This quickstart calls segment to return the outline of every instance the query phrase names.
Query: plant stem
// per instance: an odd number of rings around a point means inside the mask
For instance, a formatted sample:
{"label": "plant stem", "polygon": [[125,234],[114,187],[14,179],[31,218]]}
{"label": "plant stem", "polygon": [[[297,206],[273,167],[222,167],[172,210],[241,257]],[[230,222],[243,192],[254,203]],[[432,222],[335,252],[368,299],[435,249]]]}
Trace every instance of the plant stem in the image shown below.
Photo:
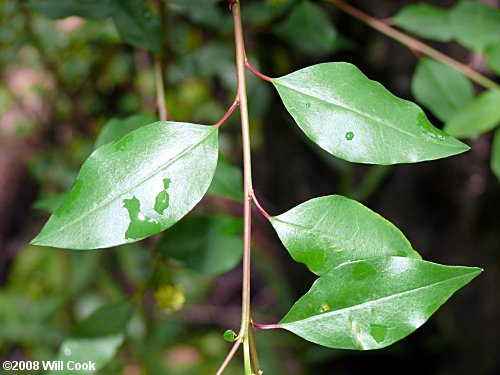
{"label": "plant stem", "polygon": [[156,78],[157,104],[160,120],[166,121],[168,117],[168,111],[166,105],[165,96],[166,80],[165,76],[167,56],[169,51],[168,44],[168,0],[156,0],[154,2],[158,12],[161,26],[163,31],[163,42],[159,56],[155,56],[155,74]]}
{"label": "plant stem", "polygon": [[161,58],[156,56],[155,57],[155,71],[157,98],[156,96],[157,101],[157,105],[159,113],[159,117],[161,121],[167,121],[168,113],[165,100],[165,83],[162,64],[161,63]]}
{"label": "plant stem", "polygon": [[221,375],[224,371],[239,348],[239,347],[242,343],[244,341],[238,338],[235,342],[229,353],[226,357],[216,373],[216,375]]}
{"label": "plant stem", "polygon": [[242,133],[243,158],[244,180],[244,242],[243,265],[242,294],[242,307],[241,326],[238,336],[244,340],[244,360],[246,373],[251,374],[250,357],[248,338],[248,333],[250,321],[250,273],[251,251],[251,207],[253,187],[252,188],[251,154],[250,142],[248,109],[247,100],[245,69],[245,52],[243,32],[241,16],[240,0],[230,0],[233,17],[235,39],[237,67],[238,91],[238,96],[240,107],[240,113]]}
{"label": "plant stem", "polygon": [[413,50],[421,53],[444,63],[452,67],[468,77],[475,82],[487,89],[493,89],[499,87],[496,83],[485,76],[477,72],[466,65],[459,62],[422,42],[399,31],[385,23],[372,17],[348,4],[341,0],[324,0],[333,4],[343,11],[378,31],[406,46]]}

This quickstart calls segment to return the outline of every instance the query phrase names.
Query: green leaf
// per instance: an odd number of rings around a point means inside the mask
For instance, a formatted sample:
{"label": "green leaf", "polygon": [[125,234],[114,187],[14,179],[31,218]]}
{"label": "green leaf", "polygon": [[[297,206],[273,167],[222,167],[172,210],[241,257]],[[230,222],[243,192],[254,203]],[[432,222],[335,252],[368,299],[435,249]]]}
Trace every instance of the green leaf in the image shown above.
{"label": "green leaf", "polygon": [[160,232],[174,224],[190,211],[201,199],[209,187],[216,168],[218,151],[217,127],[173,122],[156,122],[133,131],[116,141],[102,146],[89,157],[82,167],[71,191],[63,204],[51,217],[40,233],[32,242],[32,244],[74,249],[88,249],[108,247],[139,240]]}
{"label": "green leaf", "polygon": [[217,274],[229,271],[235,267],[241,260],[243,248],[243,241],[241,235],[243,227],[242,219],[225,216],[194,216],[185,219],[165,233],[157,250],[165,257],[179,261],[188,267],[204,274]]}
{"label": "green leaf", "polygon": [[332,348],[366,350],[383,348],[405,337],[425,323],[434,312],[460,288],[477,276],[482,270],[477,268],[445,266],[420,260],[398,257],[381,257],[344,264],[319,278],[305,295],[299,299],[288,313],[279,323],[281,327],[292,332],[309,341]]}
{"label": "green leaf", "polygon": [[485,50],[486,57],[486,61],[487,65],[491,70],[493,72],[498,75],[500,75],[500,42],[495,44],[487,47],[486,52]]}
{"label": "green leaf", "polygon": [[123,40],[134,46],[144,48],[156,53],[160,52],[163,41],[163,33],[161,25],[148,9],[144,6],[140,0],[113,0],[113,6],[112,17],[118,31]]}
{"label": "green leaf", "polygon": [[71,16],[76,16],[91,19],[102,19],[110,16],[112,9],[112,0],[37,0],[26,3],[26,7],[34,10],[49,18],[56,19],[65,18]]}
{"label": "green leaf", "polygon": [[139,128],[143,126],[151,123],[157,120],[157,117],[155,115],[145,114],[140,114],[136,115],[133,115],[123,119],[114,118],[108,121],[100,132],[96,140],[94,147],[96,149],[107,143],[114,141],[120,138],[130,132]]}
{"label": "green leaf", "polygon": [[464,46],[476,52],[481,52],[489,45],[500,42],[500,10],[478,1],[463,0],[452,9],[450,15],[453,31],[457,40]]}
{"label": "green leaf", "polygon": [[[124,338],[124,332],[133,312],[133,304],[128,301],[101,307],[86,319],[79,324],[61,346],[57,359],[66,362],[63,371],[50,371],[49,374],[87,374],[94,373],[106,365],[114,357]],[[95,363],[95,371],[76,370],[70,371],[67,365],[69,361],[81,364],[91,362]]]}
{"label": "green leaf", "polygon": [[345,262],[365,259],[373,257],[394,255],[416,258],[421,258],[402,233],[396,227],[379,215],[358,202],[339,195],[332,195],[312,199],[293,208],[285,213],[271,218],[271,223],[285,246],[295,261],[303,263],[313,272],[318,275],[325,274],[335,267]]}
{"label": "green leaf", "polygon": [[443,121],[447,121],[458,111],[474,99],[474,90],[470,81],[463,75],[456,70],[447,65],[429,58],[422,58],[417,65],[412,81],[412,94],[418,102],[426,107],[437,117]]}
{"label": "green leaf", "polygon": [[220,196],[232,199],[238,201],[243,201],[243,178],[241,169],[228,163],[220,156],[215,174],[207,193],[209,195]]}
{"label": "green leaf", "polygon": [[488,131],[496,127],[500,122],[500,89],[493,89],[483,93],[455,114],[445,125],[444,130],[453,136],[462,138],[474,136]]}
{"label": "green leaf", "polygon": [[440,8],[424,3],[418,3],[406,6],[399,11],[392,19],[394,24],[408,31],[427,39],[445,42],[451,41],[453,37],[453,33],[448,9]]}
{"label": "green leaf", "polygon": [[436,128],[430,123],[421,108],[413,103],[396,97],[378,83],[370,80],[352,64],[340,62],[320,64],[305,68],[273,81],[286,107],[299,126],[311,140],[330,153],[340,158],[353,162],[381,164],[409,163],[442,158],[467,151],[469,147]]}
{"label": "green leaf", "polygon": [[312,55],[318,55],[325,54],[332,51],[335,47],[336,31],[328,16],[320,6],[310,2],[300,2],[292,11],[285,21],[278,25],[275,29],[277,35],[286,40],[302,52]]}
{"label": "green leaf", "polygon": [[491,157],[491,168],[493,172],[496,176],[500,183],[500,129],[497,129],[493,138],[492,144]]}
{"label": "green leaf", "polygon": [[174,13],[183,14],[195,23],[214,30],[220,33],[224,33],[230,31],[232,27],[232,23],[230,17],[226,17],[226,15],[218,5],[221,0],[175,0],[173,1],[169,0],[168,4]]}

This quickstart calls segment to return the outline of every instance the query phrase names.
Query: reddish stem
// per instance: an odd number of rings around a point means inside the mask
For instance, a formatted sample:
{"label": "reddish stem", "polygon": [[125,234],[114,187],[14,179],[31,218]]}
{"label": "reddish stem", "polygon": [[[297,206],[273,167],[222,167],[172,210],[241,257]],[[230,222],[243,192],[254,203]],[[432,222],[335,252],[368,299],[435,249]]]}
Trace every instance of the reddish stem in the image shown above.
{"label": "reddish stem", "polygon": [[213,125],[216,127],[220,127],[227,119],[233,112],[239,104],[239,100],[238,97],[237,97],[231,106],[221,119],[215,124]]}
{"label": "reddish stem", "polygon": [[248,61],[246,59],[245,64],[246,68],[260,78],[268,82],[273,82],[273,78],[267,76],[260,72],[250,65]]}
{"label": "reddish stem", "polygon": [[282,328],[280,324],[260,324],[253,322],[251,323],[254,328],[259,329],[265,330],[278,329]]}
{"label": "reddish stem", "polygon": [[256,197],[254,192],[252,190],[251,197],[252,199],[255,204],[255,205],[262,215],[268,220],[272,219],[271,218],[271,215],[267,213],[264,209],[260,204]]}
{"label": "reddish stem", "polygon": [[221,375],[224,371],[242,343],[242,339],[237,339],[230,351],[229,353],[220,367],[217,372],[216,375]]}

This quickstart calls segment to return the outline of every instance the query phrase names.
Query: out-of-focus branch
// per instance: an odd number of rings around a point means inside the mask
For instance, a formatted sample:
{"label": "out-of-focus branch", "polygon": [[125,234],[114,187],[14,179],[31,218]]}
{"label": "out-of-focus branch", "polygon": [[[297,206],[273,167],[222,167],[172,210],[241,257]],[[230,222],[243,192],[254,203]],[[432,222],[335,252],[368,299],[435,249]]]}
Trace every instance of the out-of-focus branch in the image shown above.
{"label": "out-of-focus branch", "polygon": [[327,2],[335,5],[341,10],[366,24],[376,30],[404,45],[414,51],[425,55],[435,59],[452,67],[468,77],[475,82],[487,89],[497,88],[498,84],[483,75],[472,69],[467,65],[463,64],[420,41],[402,32],[379,20],[374,18],[341,0],[324,0]]}

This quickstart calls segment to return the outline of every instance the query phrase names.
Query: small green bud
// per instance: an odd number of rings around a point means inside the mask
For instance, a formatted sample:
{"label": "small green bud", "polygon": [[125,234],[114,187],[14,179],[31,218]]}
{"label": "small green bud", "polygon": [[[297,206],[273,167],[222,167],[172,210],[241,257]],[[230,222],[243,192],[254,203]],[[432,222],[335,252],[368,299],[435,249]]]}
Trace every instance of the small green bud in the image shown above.
{"label": "small green bud", "polygon": [[235,332],[231,330],[228,330],[224,332],[223,336],[224,340],[228,341],[229,342],[234,342],[236,340],[237,336]]}

